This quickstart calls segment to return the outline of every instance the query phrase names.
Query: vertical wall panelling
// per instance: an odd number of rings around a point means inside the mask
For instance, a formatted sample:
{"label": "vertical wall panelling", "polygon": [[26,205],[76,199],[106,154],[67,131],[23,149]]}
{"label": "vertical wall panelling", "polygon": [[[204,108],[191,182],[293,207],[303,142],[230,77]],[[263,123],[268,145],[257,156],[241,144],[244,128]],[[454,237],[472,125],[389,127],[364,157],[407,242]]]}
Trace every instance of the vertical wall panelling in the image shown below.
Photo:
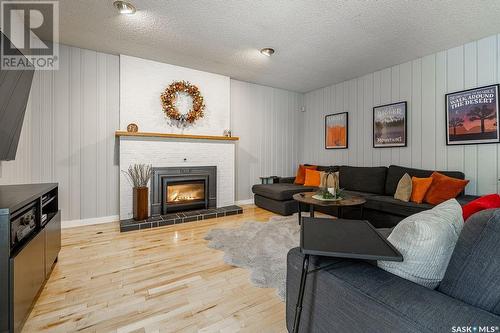
{"label": "vertical wall panelling", "polygon": [[[300,119],[304,113],[300,113],[300,108],[303,104],[301,94],[235,80],[231,80],[231,128],[235,136],[239,136],[240,140],[236,145],[236,201],[248,200],[253,197],[251,190],[253,184],[259,183],[259,177],[272,175],[285,176],[291,176],[295,173],[298,161],[299,148],[299,127],[305,126],[306,130],[306,135],[309,139],[307,131],[307,124],[303,125]],[[315,119],[319,119],[320,111],[316,110]],[[316,133],[312,133],[315,137],[317,143]]]}
{"label": "vertical wall panelling", "polygon": [[[473,42],[465,45],[464,48],[464,89],[469,89],[477,86],[477,42]],[[476,193],[477,191],[477,145],[468,145],[464,147],[464,171],[467,175],[471,175],[469,184],[467,186],[467,192]]]}
{"label": "vertical wall panelling", "polygon": [[[391,84],[391,98],[390,102],[392,103],[399,102],[399,72],[399,66],[395,66],[391,68],[391,76],[390,80]],[[391,164],[395,164],[399,165],[400,163],[400,152],[401,148],[395,147],[397,148],[391,148]]]}
{"label": "vertical wall panelling", "polygon": [[[498,83],[500,75],[499,60],[500,55],[499,34],[486,38],[369,74],[359,78],[307,93],[304,98],[307,112],[304,116],[304,143],[300,158],[301,163],[348,164],[363,166],[371,166],[397,164],[419,168],[463,171],[470,182],[466,189],[466,193],[477,194],[497,192],[500,169],[500,145],[494,144],[451,146],[446,146],[445,103],[445,93],[491,84]],[[372,149],[372,106],[406,100],[408,104],[408,147],[400,148]],[[349,149],[343,152],[337,151],[327,151],[316,135],[311,136],[306,134],[323,132],[323,123],[317,116],[325,110],[341,112],[343,108],[349,111]],[[329,91],[334,91],[331,98],[324,98],[324,94]]]}
{"label": "vertical wall panelling", "polygon": [[[497,71],[498,62],[497,47],[497,36],[493,36],[482,39],[477,42],[477,73],[478,85],[481,86],[492,84],[498,82]],[[493,144],[486,145],[478,145],[477,152],[478,168],[478,175],[480,175],[477,180],[477,189],[479,193],[489,193],[497,191],[497,167],[495,166],[497,162],[497,147]]]}
{"label": "vertical wall panelling", "polygon": [[118,215],[118,172],[114,132],[119,127],[119,57],[62,45],[60,49],[60,69],[56,71],[39,71],[35,74],[16,160],[2,163],[1,184],[49,182],[58,182],[63,221],[94,218],[110,217]]}

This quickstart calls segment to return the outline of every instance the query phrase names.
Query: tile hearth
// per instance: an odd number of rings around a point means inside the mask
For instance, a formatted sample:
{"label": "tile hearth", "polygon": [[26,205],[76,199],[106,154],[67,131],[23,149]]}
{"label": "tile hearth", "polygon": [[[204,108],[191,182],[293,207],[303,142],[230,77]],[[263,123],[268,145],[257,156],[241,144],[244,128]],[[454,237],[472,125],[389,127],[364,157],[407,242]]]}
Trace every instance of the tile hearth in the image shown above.
{"label": "tile hearth", "polygon": [[163,215],[152,216],[146,220],[140,221],[136,221],[132,219],[122,220],[120,222],[120,231],[123,232],[166,226],[176,224],[204,220],[219,217],[234,215],[243,213],[243,208],[234,205],[211,209],[207,209],[190,211],[174,213]]}

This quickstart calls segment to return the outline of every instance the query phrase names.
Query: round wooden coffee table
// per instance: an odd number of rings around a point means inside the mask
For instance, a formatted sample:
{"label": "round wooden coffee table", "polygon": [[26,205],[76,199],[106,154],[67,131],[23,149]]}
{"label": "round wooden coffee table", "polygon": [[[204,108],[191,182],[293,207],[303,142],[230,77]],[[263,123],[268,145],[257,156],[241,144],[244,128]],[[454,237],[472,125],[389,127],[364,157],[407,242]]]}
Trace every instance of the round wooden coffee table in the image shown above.
{"label": "round wooden coffee table", "polygon": [[343,207],[354,207],[359,206],[361,218],[363,217],[363,207],[367,200],[359,196],[350,196],[346,195],[346,197],[340,200],[336,201],[324,201],[313,198],[313,195],[317,194],[317,192],[301,192],[293,195],[293,199],[298,202],[299,210],[298,208],[299,222],[300,225],[302,216],[301,207],[300,203],[308,204],[310,208],[309,212],[311,217],[314,217],[314,211],[316,206],[323,207],[333,207],[337,208],[337,212],[338,218],[343,218]]}

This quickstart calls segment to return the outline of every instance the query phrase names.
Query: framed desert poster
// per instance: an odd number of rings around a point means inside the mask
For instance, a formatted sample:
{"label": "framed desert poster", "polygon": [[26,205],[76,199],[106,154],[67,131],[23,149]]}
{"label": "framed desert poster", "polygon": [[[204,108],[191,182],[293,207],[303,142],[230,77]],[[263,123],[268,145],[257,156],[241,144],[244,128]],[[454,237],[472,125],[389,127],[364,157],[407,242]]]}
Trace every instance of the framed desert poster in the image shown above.
{"label": "framed desert poster", "polygon": [[487,86],[451,93],[445,95],[446,109],[446,121],[447,145],[481,144],[484,143],[499,143],[499,130],[498,126],[499,114],[499,103],[498,98],[499,84]]}
{"label": "framed desert poster", "polygon": [[340,113],[332,114],[325,116],[325,149],[344,149],[348,148],[348,113],[346,112]]}
{"label": "framed desert poster", "polygon": [[399,147],[403,147],[407,146],[407,101],[373,107],[373,148]]}

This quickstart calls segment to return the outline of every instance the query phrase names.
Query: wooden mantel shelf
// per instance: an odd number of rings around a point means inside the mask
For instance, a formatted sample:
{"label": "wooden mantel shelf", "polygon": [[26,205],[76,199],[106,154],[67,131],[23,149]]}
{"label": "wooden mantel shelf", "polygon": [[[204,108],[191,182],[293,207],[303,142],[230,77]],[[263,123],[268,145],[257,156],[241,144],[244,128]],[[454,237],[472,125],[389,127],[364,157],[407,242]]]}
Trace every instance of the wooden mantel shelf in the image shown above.
{"label": "wooden mantel shelf", "polygon": [[238,141],[239,137],[212,136],[208,135],[198,135],[180,134],[166,133],[144,132],[133,132],[121,131],[119,130],[115,132],[115,136],[120,137],[124,136],[125,137],[146,137],[169,138],[190,139],[205,140],[209,140],[230,141]]}

